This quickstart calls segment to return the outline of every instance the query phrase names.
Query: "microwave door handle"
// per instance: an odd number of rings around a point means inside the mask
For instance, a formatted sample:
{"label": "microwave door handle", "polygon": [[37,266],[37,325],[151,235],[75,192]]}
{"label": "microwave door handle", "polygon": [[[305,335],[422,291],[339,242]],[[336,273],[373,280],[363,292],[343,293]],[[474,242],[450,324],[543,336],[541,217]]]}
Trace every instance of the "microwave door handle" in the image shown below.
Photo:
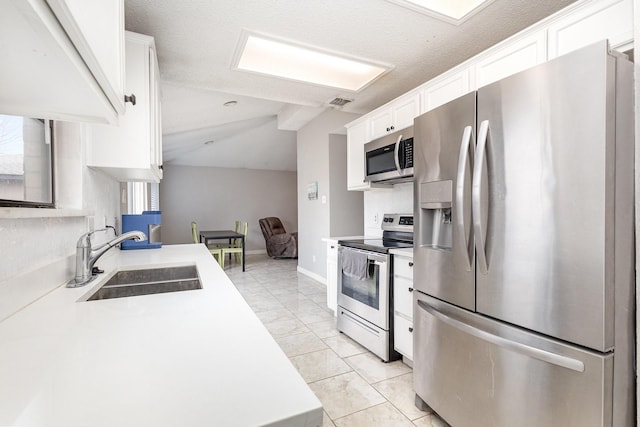
{"label": "microwave door handle", "polygon": [[397,141],[395,145],[394,154],[394,159],[397,172],[402,176],[403,172],[401,168],[399,156],[400,145],[402,141],[402,135],[399,135]]}

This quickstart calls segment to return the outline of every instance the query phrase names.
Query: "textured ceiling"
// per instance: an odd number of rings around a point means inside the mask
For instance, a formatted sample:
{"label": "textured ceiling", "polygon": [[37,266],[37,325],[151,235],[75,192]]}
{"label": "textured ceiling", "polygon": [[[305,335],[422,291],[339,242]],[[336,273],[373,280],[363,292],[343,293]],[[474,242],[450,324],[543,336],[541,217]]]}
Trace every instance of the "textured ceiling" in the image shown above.
{"label": "textured ceiling", "polygon": [[[162,84],[162,108],[165,162],[178,164],[284,170],[296,170],[295,131],[278,129],[277,115],[281,111],[297,111],[311,117],[321,111],[336,96],[353,99],[342,111],[364,114],[406,92],[571,3],[576,0],[496,0],[459,26],[453,25],[401,7],[385,0],[126,0],[126,29],[155,37]],[[242,29],[260,32],[352,56],[394,65],[393,70],[360,92],[356,93],[273,78],[231,69]],[[238,100],[236,107],[222,107],[223,102]]]}

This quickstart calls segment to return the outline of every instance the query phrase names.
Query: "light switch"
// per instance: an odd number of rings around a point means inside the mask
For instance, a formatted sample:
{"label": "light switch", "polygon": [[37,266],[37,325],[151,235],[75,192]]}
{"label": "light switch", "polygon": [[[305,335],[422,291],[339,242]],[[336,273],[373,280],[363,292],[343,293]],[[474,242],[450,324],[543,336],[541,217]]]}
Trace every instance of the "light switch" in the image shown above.
{"label": "light switch", "polygon": [[321,198],[321,202],[322,204],[326,204],[326,195],[322,195]]}

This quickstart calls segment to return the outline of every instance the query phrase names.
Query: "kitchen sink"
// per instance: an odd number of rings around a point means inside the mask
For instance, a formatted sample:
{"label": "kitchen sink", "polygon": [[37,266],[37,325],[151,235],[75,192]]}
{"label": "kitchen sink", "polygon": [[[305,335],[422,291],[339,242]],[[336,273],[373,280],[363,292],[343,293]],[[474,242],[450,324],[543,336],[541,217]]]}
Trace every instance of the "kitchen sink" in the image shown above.
{"label": "kitchen sink", "polygon": [[191,264],[191,266],[169,267],[119,271],[86,300],[89,301],[153,294],[202,289],[196,266]]}

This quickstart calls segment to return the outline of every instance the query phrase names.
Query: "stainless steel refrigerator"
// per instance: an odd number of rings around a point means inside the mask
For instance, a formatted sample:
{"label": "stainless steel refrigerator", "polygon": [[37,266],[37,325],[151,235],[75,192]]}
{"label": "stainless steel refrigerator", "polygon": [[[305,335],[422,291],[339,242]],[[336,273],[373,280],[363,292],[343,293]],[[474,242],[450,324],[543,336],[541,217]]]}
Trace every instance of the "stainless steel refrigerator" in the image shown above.
{"label": "stainless steel refrigerator", "polygon": [[605,40],[484,87],[425,114],[415,119],[414,207],[414,382],[415,394],[454,427],[635,426],[634,311],[633,145],[632,64],[625,58],[610,51]]}

